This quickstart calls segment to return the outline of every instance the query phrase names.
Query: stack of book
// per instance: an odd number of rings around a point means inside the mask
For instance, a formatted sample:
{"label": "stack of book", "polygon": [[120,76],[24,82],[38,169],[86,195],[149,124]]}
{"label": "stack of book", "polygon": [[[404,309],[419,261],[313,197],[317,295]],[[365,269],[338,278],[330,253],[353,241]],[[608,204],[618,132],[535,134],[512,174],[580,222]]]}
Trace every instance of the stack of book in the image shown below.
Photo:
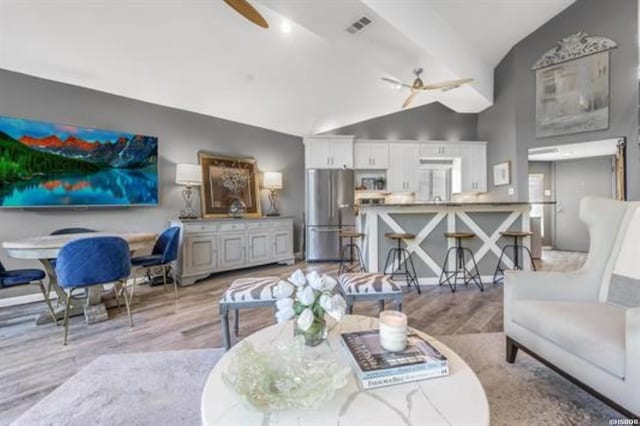
{"label": "stack of book", "polygon": [[343,333],[341,341],[351,365],[359,381],[362,388],[367,389],[399,384],[426,379],[445,376],[449,374],[448,360],[432,345],[417,335],[409,334],[407,348],[401,352],[387,352],[380,346],[379,331],[375,330],[347,333]]}

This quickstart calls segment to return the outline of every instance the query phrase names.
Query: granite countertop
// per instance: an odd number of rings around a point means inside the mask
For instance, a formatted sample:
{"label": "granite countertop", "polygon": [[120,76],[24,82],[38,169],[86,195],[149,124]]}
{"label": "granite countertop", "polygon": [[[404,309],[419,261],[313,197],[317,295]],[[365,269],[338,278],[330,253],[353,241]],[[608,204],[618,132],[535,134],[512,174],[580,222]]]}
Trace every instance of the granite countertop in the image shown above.
{"label": "granite countertop", "polygon": [[518,201],[474,202],[464,202],[444,201],[442,202],[427,202],[405,203],[392,203],[370,204],[358,205],[359,208],[395,207],[417,207],[421,206],[436,207],[440,206],[445,207],[472,206],[502,206],[525,205],[555,205],[557,201],[546,201],[534,202]]}

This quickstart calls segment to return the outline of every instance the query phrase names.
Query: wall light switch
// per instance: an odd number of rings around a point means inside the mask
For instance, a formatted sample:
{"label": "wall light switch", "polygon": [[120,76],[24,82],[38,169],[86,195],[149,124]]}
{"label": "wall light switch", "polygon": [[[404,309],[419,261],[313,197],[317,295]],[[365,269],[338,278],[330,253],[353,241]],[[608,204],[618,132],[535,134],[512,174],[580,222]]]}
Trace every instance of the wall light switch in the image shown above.
{"label": "wall light switch", "polygon": [[549,189],[545,189],[544,192],[544,196],[547,197],[551,197],[551,190]]}
{"label": "wall light switch", "polygon": [[509,187],[508,190],[508,195],[513,196],[515,193],[515,189],[513,187]]}

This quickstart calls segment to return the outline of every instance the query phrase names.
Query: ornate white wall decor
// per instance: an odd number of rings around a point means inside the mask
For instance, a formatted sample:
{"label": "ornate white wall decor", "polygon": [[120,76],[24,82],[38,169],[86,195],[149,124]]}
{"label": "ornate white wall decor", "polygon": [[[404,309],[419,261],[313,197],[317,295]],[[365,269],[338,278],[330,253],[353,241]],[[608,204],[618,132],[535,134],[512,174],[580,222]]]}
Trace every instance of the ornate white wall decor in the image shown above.
{"label": "ornate white wall decor", "polygon": [[585,32],[579,32],[568,36],[557,42],[556,47],[550,49],[543,54],[533,66],[531,70],[536,70],[575,59],[585,56],[610,50],[617,47],[617,43],[614,41],[605,37],[594,36],[590,36]]}

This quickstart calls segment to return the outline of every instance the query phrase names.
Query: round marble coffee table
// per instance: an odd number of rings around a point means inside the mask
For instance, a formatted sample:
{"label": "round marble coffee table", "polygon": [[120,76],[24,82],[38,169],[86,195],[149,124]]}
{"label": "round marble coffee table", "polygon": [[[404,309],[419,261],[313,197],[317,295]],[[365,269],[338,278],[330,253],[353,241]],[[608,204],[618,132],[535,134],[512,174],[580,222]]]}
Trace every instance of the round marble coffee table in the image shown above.
{"label": "round marble coffee table", "polygon": [[[321,408],[313,410],[292,410],[266,413],[258,412],[243,402],[222,380],[221,375],[236,352],[237,345],[227,352],[212,371],[206,382],[201,401],[202,424],[206,426],[231,425],[317,426],[324,425],[356,426],[361,425],[489,425],[489,406],[484,390],[477,377],[467,364],[449,348],[426,334],[418,332],[424,339],[428,340],[448,358],[450,365],[450,376],[370,390],[360,390],[355,380],[355,376],[351,375],[347,386],[336,392],[334,399],[325,403]],[[331,331],[327,341],[312,349],[318,353],[332,353],[347,366],[348,362],[339,341],[340,333],[377,328],[378,318],[350,315]],[[292,321],[284,324],[270,326],[245,338],[257,348],[264,347],[278,340],[288,339],[293,336]]]}

